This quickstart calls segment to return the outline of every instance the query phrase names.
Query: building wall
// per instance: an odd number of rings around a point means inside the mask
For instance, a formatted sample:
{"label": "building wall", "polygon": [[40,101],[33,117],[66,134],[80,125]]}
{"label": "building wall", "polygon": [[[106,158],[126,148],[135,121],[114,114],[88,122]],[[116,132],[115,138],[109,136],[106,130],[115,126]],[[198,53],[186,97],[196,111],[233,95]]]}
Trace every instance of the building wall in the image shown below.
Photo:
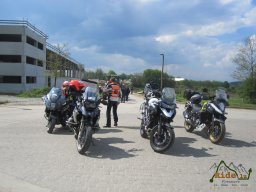
{"label": "building wall", "polygon": [[[54,46],[46,43],[47,36],[37,29],[30,24],[23,21],[10,22],[9,24],[2,24],[0,19],[0,93],[17,93],[26,91],[31,89],[45,87],[49,86],[53,87],[55,78],[53,76],[46,68],[46,52],[49,51],[49,47],[54,49]],[[82,71],[76,71],[79,65],[71,58],[64,58],[69,61],[71,65],[65,70],[70,72],[61,77],[57,78],[56,86],[60,87],[63,81],[72,79],[73,78],[80,78],[84,75]],[[19,42],[13,42],[6,37],[12,35],[22,35],[17,37]],[[14,56],[14,61],[6,60],[9,56]],[[53,50],[54,54],[58,54],[58,50],[57,52]],[[48,48],[45,46],[49,46]]]}
{"label": "building wall", "polygon": [[[21,83],[0,83],[0,92],[5,93],[16,93],[32,89],[33,88],[46,87],[46,78],[44,74],[46,66],[46,38],[38,34],[26,26],[1,25],[0,26],[0,34],[20,34],[22,38],[22,42],[0,42],[0,55],[21,55],[21,62],[19,63],[0,62],[0,76],[21,76]],[[31,45],[27,42],[27,36],[35,40],[35,46]],[[27,64],[27,56],[35,59],[35,64]],[[26,82],[27,78],[35,78],[36,78],[35,82],[31,83]],[[38,48],[38,41],[43,46],[43,50]],[[38,66],[37,60],[40,60],[42,66]]]}

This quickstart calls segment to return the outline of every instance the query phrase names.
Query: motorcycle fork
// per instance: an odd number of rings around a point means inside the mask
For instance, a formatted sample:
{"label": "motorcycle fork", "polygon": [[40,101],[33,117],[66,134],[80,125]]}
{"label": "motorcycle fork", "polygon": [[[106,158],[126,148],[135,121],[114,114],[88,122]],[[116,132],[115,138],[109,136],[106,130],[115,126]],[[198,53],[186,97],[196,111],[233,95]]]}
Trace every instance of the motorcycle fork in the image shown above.
{"label": "motorcycle fork", "polygon": [[157,132],[159,137],[161,135],[161,131],[162,121],[162,114],[160,114],[159,122]]}

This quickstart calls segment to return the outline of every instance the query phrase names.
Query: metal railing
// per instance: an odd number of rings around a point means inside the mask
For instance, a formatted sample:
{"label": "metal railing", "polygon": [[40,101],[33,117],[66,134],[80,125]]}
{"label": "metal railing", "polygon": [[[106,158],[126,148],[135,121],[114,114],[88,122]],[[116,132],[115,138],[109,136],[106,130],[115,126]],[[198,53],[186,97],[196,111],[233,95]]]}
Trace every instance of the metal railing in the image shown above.
{"label": "metal railing", "polygon": [[25,20],[0,20],[0,25],[17,25],[26,26],[32,30],[33,31],[37,33],[47,39],[48,39],[48,36],[44,33],[29,22]]}

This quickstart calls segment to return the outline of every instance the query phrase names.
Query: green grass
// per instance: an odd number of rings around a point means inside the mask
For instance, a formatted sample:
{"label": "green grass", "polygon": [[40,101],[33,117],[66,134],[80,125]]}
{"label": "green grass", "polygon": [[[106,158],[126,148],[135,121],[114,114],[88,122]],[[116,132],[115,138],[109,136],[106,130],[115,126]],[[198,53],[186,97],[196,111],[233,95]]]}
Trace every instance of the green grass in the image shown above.
{"label": "green grass", "polygon": [[[229,106],[227,107],[232,108],[250,109],[256,109],[256,104],[249,103],[245,101],[241,98],[238,96],[231,96],[229,100]],[[183,103],[183,105],[186,101],[186,99],[184,99],[182,94],[178,94],[177,92],[176,97],[177,104],[178,103]]]}
{"label": "green grass", "polygon": [[18,97],[29,98],[38,98],[42,97],[42,96],[47,94],[50,90],[51,89],[47,87],[45,88],[39,88],[33,89],[29,91],[23,92],[19,94],[17,94]]}
{"label": "green grass", "polygon": [[249,103],[243,100],[242,98],[238,97],[231,97],[229,100],[229,107],[233,108],[237,108],[250,109],[256,109],[256,104]]}

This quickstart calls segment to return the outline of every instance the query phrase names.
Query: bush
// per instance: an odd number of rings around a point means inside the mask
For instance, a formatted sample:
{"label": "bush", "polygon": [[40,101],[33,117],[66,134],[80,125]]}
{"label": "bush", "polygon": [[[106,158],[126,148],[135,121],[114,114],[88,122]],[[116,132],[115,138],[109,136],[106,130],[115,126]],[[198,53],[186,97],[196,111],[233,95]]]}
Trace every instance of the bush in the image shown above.
{"label": "bush", "polygon": [[30,90],[29,91],[23,92],[17,95],[19,97],[25,97],[34,98],[38,98],[42,97],[42,96],[47,94],[50,90],[52,88],[46,87],[44,88],[38,88]]}

